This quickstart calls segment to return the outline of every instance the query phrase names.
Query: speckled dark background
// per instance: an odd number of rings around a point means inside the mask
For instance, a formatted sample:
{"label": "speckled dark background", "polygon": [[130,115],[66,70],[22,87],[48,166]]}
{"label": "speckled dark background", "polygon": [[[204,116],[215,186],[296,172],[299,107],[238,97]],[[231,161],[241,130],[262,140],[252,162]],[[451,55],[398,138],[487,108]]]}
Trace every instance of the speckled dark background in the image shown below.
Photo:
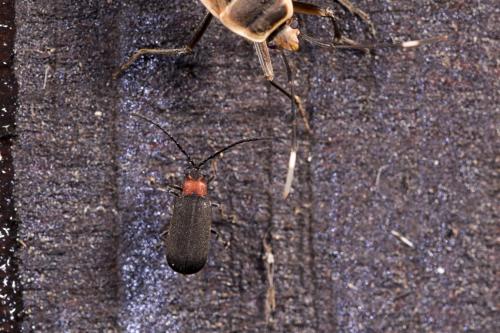
{"label": "speckled dark background", "polygon": [[17,87],[14,66],[15,18],[14,1],[0,1],[0,282],[0,332],[19,331],[22,311],[21,288],[18,272],[18,265],[19,261],[16,255],[16,251],[21,243],[17,241],[18,222],[15,211],[15,205],[13,200],[14,176],[12,149],[13,142],[15,138],[15,113],[17,106]]}
{"label": "speckled dark background", "polygon": [[[154,189],[149,181],[180,183],[185,164],[181,154],[156,128],[129,116],[133,111],[152,117],[168,128],[197,159],[243,136],[289,136],[289,103],[264,83],[252,45],[225,30],[218,22],[212,25],[193,55],[178,59],[148,57],[115,82],[110,75],[137,46],[182,46],[205,10],[197,1],[112,1],[18,0],[17,4],[16,73],[19,84],[18,137],[14,152],[16,205],[22,225],[19,237],[28,245],[21,251],[26,331],[47,332],[264,332],[378,332],[498,332],[499,313],[498,206],[499,17],[497,1],[355,1],[372,15],[380,42],[449,35],[449,41],[407,51],[384,49],[371,56],[353,52],[331,52],[304,44],[301,52],[290,59],[296,71],[296,89],[304,99],[315,135],[309,136],[301,129],[297,177],[291,197],[286,202],[280,197],[288,158],[288,141],[249,144],[229,152],[217,164],[217,179],[212,183],[211,198],[224,206],[226,217],[214,210],[215,228],[232,244],[227,250],[213,239],[209,262],[200,274],[187,277],[173,273],[166,264],[158,233],[171,217],[172,196]],[[275,261],[276,308],[266,325],[265,311],[266,281],[262,240],[269,232]],[[359,41],[368,38],[359,20],[339,12],[344,30]],[[307,33],[327,37],[329,25],[324,19],[306,18]],[[274,57],[279,82],[286,82],[279,57]],[[414,246],[405,245],[393,232],[406,236]]]}

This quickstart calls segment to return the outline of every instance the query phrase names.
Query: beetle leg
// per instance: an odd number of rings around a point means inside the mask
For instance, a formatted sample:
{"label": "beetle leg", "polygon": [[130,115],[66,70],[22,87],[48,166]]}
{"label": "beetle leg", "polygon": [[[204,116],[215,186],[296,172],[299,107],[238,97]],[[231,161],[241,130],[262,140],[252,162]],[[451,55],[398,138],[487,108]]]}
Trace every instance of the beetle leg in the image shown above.
{"label": "beetle leg", "polygon": [[211,233],[215,234],[216,238],[216,240],[222,243],[225,249],[227,249],[230,245],[230,241],[228,241],[224,240],[216,230],[212,229],[211,228]]}
{"label": "beetle leg", "polygon": [[[216,208],[219,210],[222,221],[220,222],[224,222],[228,221],[232,224],[238,225],[238,220],[237,216],[233,213],[229,214],[226,213],[226,208],[221,204],[211,202],[211,206]],[[212,223],[219,223],[218,219],[214,219]]]}
{"label": "beetle leg", "polygon": [[163,186],[158,185],[158,184],[155,178],[155,177],[150,176],[152,177],[148,177],[147,184],[148,182],[149,186],[156,190],[163,192],[166,192],[173,195],[177,197],[181,194],[174,191],[177,191],[182,192],[182,187],[175,185],[174,185],[167,183]]}
{"label": "beetle leg", "polygon": [[329,8],[320,7],[312,4],[299,2],[294,2],[294,10],[296,13],[308,15],[318,16],[322,17],[329,18],[332,24],[334,32],[335,40],[333,44],[324,43],[302,32],[301,37],[315,45],[323,46],[327,45],[333,47],[332,45],[342,45],[342,48],[349,48],[361,50],[366,52],[367,48],[357,42],[346,37],[342,35],[340,28],[337,23],[337,19],[335,15],[333,10]]}
{"label": "beetle leg", "polygon": [[371,44],[365,44],[359,43],[355,41],[344,36],[340,36],[334,43],[326,43],[319,40],[304,33],[302,33],[302,38],[312,44],[322,47],[336,49],[350,49],[362,51],[366,53],[373,48]]}
{"label": "beetle leg", "polygon": [[[298,95],[294,95],[294,98],[295,104],[300,113],[304,123],[304,125],[306,129],[309,134],[312,134],[312,130],[308,121],[304,106],[301,99]],[[276,82],[274,80],[268,82],[275,88],[285,95],[290,99],[292,98],[290,93],[284,88]]]}
{"label": "beetle leg", "polygon": [[[270,83],[274,87],[290,99],[292,99],[292,94],[278,84],[274,80],[274,75],[272,63],[269,52],[269,49],[266,42],[260,43],[254,43],[257,54],[265,77]],[[296,105],[303,119],[306,129],[310,134],[312,133],[311,128],[307,119],[306,113],[302,102],[299,96],[294,94],[293,98]]]}
{"label": "beetle leg", "polygon": [[254,44],[257,55],[266,80],[271,81],[274,79],[274,74],[272,62],[270,55],[268,46],[266,42],[260,42],[262,43],[255,42]]}
{"label": "beetle leg", "polygon": [[182,192],[182,187],[180,186],[175,185],[171,184],[169,184],[167,183],[166,185],[171,188],[178,191]]}
{"label": "beetle leg", "polygon": [[[283,198],[286,199],[291,191],[294,175],[295,166],[298,148],[297,135],[296,105],[294,99],[291,99],[292,119],[292,140],[291,149],[288,168],[283,194]],[[283,50],[281,53],[282,57],[287,73],[288,83],[290,87],[290,95],[295,97],[293,90],[293,75],[292,71],[285,54]]]}
{"label": "beetle leg", "polygon": [[211,174],[207,181],[207,184],[209,184],[216,178],[217,172],[217,160],[212,160],[212,163],[210,164]]}
{"label": "beetle leg", "polygon": [[172,194],[177,197],[181,194],[174,192],[177,191],[182,192],[182,187],[175,185],[167,183],[166,182],[165,187],[159,186],[158,186],[155,178],[151,176],[148,180],[149,185],[155,189],[160,191],[162,192],[166,192]]}
{"label": "beetle leg", "polygon": [[181,48],[162,49],[152,48],[143,48],[136,51],[132,54],[133,55],[112,74],[114,79],[118,78],[121,74],[133,64],[141,57],[148,54],[154,55],[177,56],[191,53],[193,49],[206,31],[212,19],[213,15],[211,13],[207,13],[199,25],[197,29],[187,45]]}
{"label": "beetle leg", "polygon": [[305,123],[307,129],[311,134],[311,129],[307,120],[307,118],[301,102],[300,98],[293,93],[293,77],[292,72],[284,52],[281,53],[287,72],[288,83],[290,87],[290,93],[274,81],[274,75],[272,69],[272,65],[268,47],[265,41],[262,43],[254,43],[260,63],[266,78],[270,84],[284,94],[291,100],[292,118],[292,142],[288,168],[285,185],[283,192],[283,197],[286,199],[291,190],[294,174],[297,152],[298,148],[297,135],[296,107],[298,108]]}
{"label": "beetle leg", "polygon": [[[269,49],[266,42],[260,43],[254,43],[257,55],[258,55],[259,61],[263,70],[265,78],[270,82],[270,84],[290,99],[292,99],[292,94],[278,84],[274,80],[274,75],[272,63],[269,52]],[[299,96],[294,94],[294,101],[303,119],[305,127],[309,134],[313,133],[310,127],[302,101]]]}
{"label": "beetle leg", "polygon": [[159,236],[160,240],[161,241],[156,244],[156,250],[160,250],[164,245],[166,241],[167,237],[169,233],[169,229],[168,226],[165,226],[161,229],[163,229]]}
{"label": "beetle leg", "polygon": [[[312,37],[302,32],[301,33],[302,38],[313,44],[323,47],[335,49],[354,49],[366,52],[373,49],[380,48],[411,48],[420,46],[426,44],[447,40],[447,36],[439,36],[427,39],[415,40],[393,43],[361,43],[348,38],[342,35],[335,16],[332,9],[320,7],[316,5],[295,1],[293,3],[295,13],[325,17],[331,18],[330,19],[334,28],[335,39],[334,43],[326,43]],[[351,12],[363,18],[364,15],[369,16],[365,13],[358,9],[347,0],[336,0],[342,5]]]}
{"label": "beetle leg", "polygon": [[271,60],[269,53],[269,49],[266,42],[262,43],[254,43],[258,57],[266,78],[270,84],[284,94],[291,100],[292,118],[292,142],[289,162],[285,185],[283,193],[283,197],[286,199],[291,190],[294,174],[297,152],[298,149],[297,136],[296,108],[298,108],[304,121],[307,130],[311,134],[311,129],[307,120],[306,114],[300,99],[293,91],[293,75],[285,54],[281,53],[287,72],[288,83],[290,87],[290,93],[274,81],[274,77]]}
{"label": "beetle leg", "polygon": [[354,49],[367,52],[367,51],[379,48],[412,48],[427,44],[438,42],[446,41],[449,37],[445,35],[424,39],[404,41],[403,42],[387,43],[359,43],[343,36],[341,40],[344,44],[326,43],[318,40],[303,33],[302,37],[309,42],[318,46],[333,49]]}
{"label": "beetle leg", "polygon": [[[294,12],[302,14],[312,15],[335,18],[333,15],[333,10],[326,8],[321,7],[311,4],[297,1],[293,1]],[[335,0],[343,7],[352,14],[357,16],[364,22],[369,26],[370,33],[374,36],[377,35],[373,24],[368,14],[358,8],[354,5],[348,0]],[[337,25],[335,29],[338,29]]]}
{"label": "beetle leg", "polygon": [[348,11],[352,14],[358,16],[363,22],[369,26],[370,33],[374,36],[376,35],[376,31],[374,26],[368,14],[362,10],[357,7],[348,0],[334,0],[337,2]]}
{"label": "beetle leg", "polygon": [[164,228],[166,229],[160,233],[160,239],[163,241],[165,241],[166,237],[165,239],[166,234],[167,236],[169,232],[168,228]]}
{"label": "beetle leg", "polygon": [[180,195],[179,193],[175,192],[177,190],[181,192],[182,192],[182,188],[178,186],[174,185],[166,184],[166,187],[158,187],[160,186],[154,187],[157,191],[166,192],[173,195],[177,197],[181,196]]}

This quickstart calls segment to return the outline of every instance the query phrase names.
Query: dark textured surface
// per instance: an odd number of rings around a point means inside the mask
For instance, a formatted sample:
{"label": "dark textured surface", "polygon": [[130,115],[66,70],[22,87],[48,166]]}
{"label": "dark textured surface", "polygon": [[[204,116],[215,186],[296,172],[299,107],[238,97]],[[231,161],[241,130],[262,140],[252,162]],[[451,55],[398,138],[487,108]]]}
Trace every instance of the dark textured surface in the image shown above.
{"label": "dark textured surface", "polygon": [[[223,205],[225,214],[214,211],[214,223],[221,236],[232,243],[228,250],[213,239],[208,265],[196,276],[185,277],[172,272],[166,263],[159,234],[171,215],[172,196],[153,188],[167,182],[179,184],[186,164],[180,152],[155,128],[129,115],[136,111],[160,121],[198,160],[217,148],[247,136],[289,135],[289,103],[263,82],[253,47],[216,23],[211,26],[194,54],[181,59],[145,58],[116,82],[111,80],[111,72],[138,46],[181,46],[204,13],[197,1],[87,1],[17,1],[17,74],[20,87],[18,125],[22,131],[15,152],[18,210],[23,223],[22,236],[28,247],[21,253],[27,328],[42,332],[122,330],[129,332],[259,332],[265,330],[287,332],[495,332],[498,313],[498,206],[498,84],[499,20],[494,1],[459,2],[411,1],[357,1],[371,14],[381,41],[449,35],[451,41],[410,50],[378,50],[373,57],[351,52],[330,52],[306,45],[291,60],[296,71],[296,85],[307,106],[314,137],[301,133],[297,179],[289,201],[280,198],[288,156],[288,142],[249,144],[227,153],[217,164],[217,178],[212,183],[211,199]],[[275,261],[276,310],[265,321],[266,276],[261,239],[269,232]],[[326,21],[307,17],[307,33],[326,37],[328,26]],[[356,19],[341,14],[343,27],[359,40],[365,38]],[[284,83],[284,73],[278,57],[274,57],[279,80]],[[404,245],[398,233],[408,238],[412,246]]]}
{"label": "dark textured surface", "polygon": [[1,1],[0,6],[0,282],[0,332],[15,332],[20,329],[22,309],[21,292],[18,273],[18,261],[14,253],[19,246],[17,240],[18,220],[16,216],[13,198],[14,174],[12,152],[12,143],[15,136],[15,114],[17,103],[17,87],[14,69],[15,14],[14,1]]}
{"label": "dark textured surface", "polygon": [[21,254],[25,309],[25,326],[27,331],[48,332],[74,331],[78,332],[101,331],[117,327],[116,310],[118,306],[119,270],[116,265],[120,216],[117,211],[117,152],[115,122],[118,100],[114,89],[107,80],[108,74],[115,66],[113,59],[113,43],[117,36],[111,35],[114,10],[94,1],[69,2],[65,1],[17,1],[17,23],[16,68],[19,84],[19,110],[17,119],[19,138],[15,153],[17,180],[16,192],[19,216],[22,222],[21,236],[27,246]]}

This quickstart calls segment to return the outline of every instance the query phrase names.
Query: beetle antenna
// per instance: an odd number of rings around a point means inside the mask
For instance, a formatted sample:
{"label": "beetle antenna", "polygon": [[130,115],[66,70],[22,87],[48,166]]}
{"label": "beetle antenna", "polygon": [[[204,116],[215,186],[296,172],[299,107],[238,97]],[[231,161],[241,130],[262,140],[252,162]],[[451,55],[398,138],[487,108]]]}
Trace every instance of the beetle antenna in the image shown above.
{"label": "beetle antenna", "polygon": [[255,138],[243,139],[233,143],[226,147],[214,153],[197,165],[197,168],[201,168],[205,163],[221,154],[226,151],[238,145],[243,143],[257,141],[270,140],[274,140],[277,138],[271,137],[264,137],[262,138]]}
{"label": "beetle antenna", "polygon": [[[289,162],[285,185],[283,192],[283,198],[286,199],[291,191],[296,161],[298,147],[297,138],[297,130],[296,109],[294,100],[292,97],[291,101],[292,115],[292,141]],[[293,88],[293,74],[286,56],[283,50],[281,53],[286,69],[290,91],[291,96],[295,96]]]}
{"label": "beetle antenna", "polygon": [[301,34],[303,39],[309,42],[314,45],[325,48],[336,49],[353,49],[363,51],[379,49],[386,48],[403,48],[401,49],[419,47],[419,46],[433,43],[447,41],[449,36],[443,35],[425,39],[415,40],[410,40],[402,42],[384,43],[358,43],[348,40],[346,40],[350,43],[342,44],[329,43],[323,42],[304,33]]}
{"label": "beetle antenna", "polygon": [[176,140],[173,136],[168,133],[163,127],[156,123],[152,120],[146,117],[136,113],[132,113],[130,114],[134,116],[142,119],[152,124],[158,128],[172,140],[183,154],[185,155],[188,161],[192,166],[196,168],[196,166],[189,155]]}

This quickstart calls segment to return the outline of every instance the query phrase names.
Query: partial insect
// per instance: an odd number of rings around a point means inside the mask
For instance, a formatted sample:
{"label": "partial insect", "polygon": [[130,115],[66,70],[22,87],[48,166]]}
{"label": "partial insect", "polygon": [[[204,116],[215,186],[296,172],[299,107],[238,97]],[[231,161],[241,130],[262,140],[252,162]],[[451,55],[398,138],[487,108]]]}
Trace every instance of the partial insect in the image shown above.
{"label": "partial insect", "polygon": [[174,203],[173,214],[166,235],[165,242],[167,262],[173,270],[182,274],[194,274],[202,269],[207,261],[209,248],[212,219],[212,204],[208,197],[208,179],[200,170],[206,163],[226,151],[242,143],[266,140],[273,140],[273,138],[253,138],[240,140],[214,153],[199,163],[194,163],[190,156],[170,134],[162,127],[153,121],[141,115],[133,114],[135,116],[141,118],[157,127],[173,141],[186,158],[190,166],[185,173],[185,178],[182,187],[176,186],[170,186],[182,192],[177,195]]}
{"label": "partial insect", "polygon": [[[364,45],[345,37],[341,33],[333,10],[304,2],[288,0],[201,0],[202,4],[208,9],[209,13],[204,17],[188,44],[182,48],[164,49],[156,49],[146,48],[137,50],[114,74],[115,79],[144,54],[163,55],[181,55],[190,53],[206,31],[214,15],[228,29],[254,43],[256,52],[265,77],[273,86],[292,100],[292,105],[296,105],[304,120],[306,128],[310,131],[305,112],[299,97],[293,94],[292,87],[289,92],[274,81],[274,72],[269,50],[268,43],[282,50],[299,51],[299,29],[291,27],[295,14],[300,14],[324,17],[330,19],[334,32],[334,39],[332,43],[325,43],[303,34],[304,39],[319,46],[331,48],[351,48],[365,50],[375,47],[415,47],[425,43],[435,41],[436,39],[413,41],[397,44],[386,44]],[[296,154],[298,147],[296,135],[296,110],[292,106],[292,140],[289,164],[283,195],[286,198],[290,192],[294,173]],[[336,0],[341,6],[367,23],[374,36],[375,30],[367,14],[353,5],[349,0]],[[288,73],[288,83],[292,85],[292,75],[283,52],[282,53]]]}

